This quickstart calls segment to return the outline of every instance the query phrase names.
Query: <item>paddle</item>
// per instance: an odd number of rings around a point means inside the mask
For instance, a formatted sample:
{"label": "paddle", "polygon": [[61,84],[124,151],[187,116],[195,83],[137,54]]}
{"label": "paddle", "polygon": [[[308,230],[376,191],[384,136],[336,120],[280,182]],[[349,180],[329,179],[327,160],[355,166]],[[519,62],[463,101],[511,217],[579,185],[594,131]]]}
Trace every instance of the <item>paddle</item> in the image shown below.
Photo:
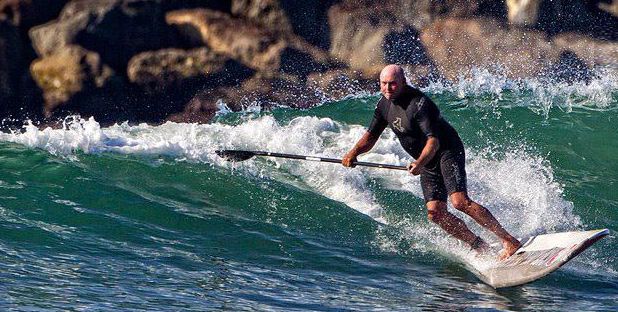
{"label": "paddle", "polygon": [[[323,162],[336,163],[341,164],[341,159],[328,158],[308,156],[288,154],[259,151],[230,150],[218,150],[214,153],[227,160],[237,162],[247,160],[255,156],[261,156],[274,157],[303,160]],[[401,170],[407,171],[406,166],[400,166],[367,162],[357,162],[359,161],[353,163],[354,165],[378,168]]]}

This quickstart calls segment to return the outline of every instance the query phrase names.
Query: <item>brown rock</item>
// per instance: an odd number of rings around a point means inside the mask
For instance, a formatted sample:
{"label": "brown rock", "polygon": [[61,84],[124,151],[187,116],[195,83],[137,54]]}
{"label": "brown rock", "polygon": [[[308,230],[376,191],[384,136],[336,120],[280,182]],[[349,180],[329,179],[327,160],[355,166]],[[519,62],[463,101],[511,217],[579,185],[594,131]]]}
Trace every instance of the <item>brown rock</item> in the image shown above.
{"label": "brown rock", "polygon": [[434,67],[436,66],[429,64],[431,65],[402,65],[407,79],[408,83],[413,85],[417,87],[424,87],[428,86],[431,82],[446,82],[446,78]]}
{"label": "brown rock", "polygon": [[88,51],[78,46],[70,45],[49,56],[35,60],[31,66],[31,73],[33,78],[37,84],[42,90],[45,101],[44,113],[47,117],[51,116],[58,107],[68,102],[78,94],[87,92],[97,88],[103,87],[113,75],[113,71],[102,63],[98,54],[94,52]]}
{"label": "brown rock", "polygon": [[310,45],[297,36],[289,35],[285,37],[275,34],[243,20],[235,19],[224,13],[203,9],[174,11],[167,14],[167,20],[169,24],[177,26],[184,36],[194,41],[200,41],[208,46],[215,52],[239,61],[251,68],[265,72],[275,73],[279,72],[304,76],[311,72],[324,70],[329,62],[327,54],[319,49]]}
{"label": "brown rock", "polygon": [[539,8],[542,0],[507,0],[506,2],[508,10],[508,19],[510,24],[520,26],[532,26],[536,25],[539,18]]}
{"label": "brown rock", "polygon": [[565,33],[555,36],[552,41],[558,49],[565,51],[565,50],[572,51],[579,58],[585,62],[587,66],[592,67],[599,65],[618,65],[618,42],[596,39],[581,34],[573,33]]}
{"label": "brown rock", "polygon": [[245,19],[273,32],[292,32],[292,26],[285,11],[281,7],[279,0],[231,0],[231,11],[234,16]]}
{"label": "brown rock", "polygon": [[260,75],[256,76],[244,82],[240,86],[226,87],[222,87],[206,90],[194,96],[182,112],[170,115],[166,120],[177,122],[198,122],[203,123],[207,122],[212,118],[223,104],[233,111],[239,111],[251,107],[258,106],[262,108],[269,108],[279,106],[285,106],[295,108],[310,108],[328,99],[313,89],[291,79],[284,77],[267,77]]}
{"label": "brown rock", "polygon": [[508,77],[526,77],[533,76],[540,72],[545,66],[558,59],[560,53],[551,44],[542,33],[530,31],[514,30],[509,31],[493,19],[467,19],[447,18],[438,20],[422,31],[421,39],[428,52],[428,54],[436,64],[439,71],[443,73],[448,79],[455,79],[460,73],[469,71],[472,67],[488,67],[500,64]]}
{"label": "brown rock", "polygon": [[140,95],[141,103],[148,108],[137,113],[136,117],[143,120],[158,121],[164,119],[171,114],[175,114],[183,110],[187,102],[199,91],[205,88],[212,89],[236,84],[252,75],[253,71],[241,64],[228,58],[214,53],[208,48],[204,47],[192,50],[168,49],[141,53],[132,58],[128,67],[128,76],[136,93]]}
{"label": "brown rock", "polygon": [[129,81],[135,84],[142,86],[146,90],[152,92],[163,90],[170,87],[182,85],[185,81],[218,74],[222,71],[226,70],[226,64],[227,58],[216,54],[209,49],[204,47],[187,51],[180,49],[165,49],[156,51],[144,52],[133,57],[129,62],[127,70]]}
{"label": "brown rock", "polygon": [[328,10],[337,0],[307,1],[256,0],[255,0],[231,0],[231,12],[233,16],[247,20],[263,28],[276,33],[293,33],[301,37],[308,42],[322,49],[327,50],[329,46],[329,34],[330,32],[327,17]]}
{"label": "brown rock", "polygon": [[62,49],[68,45],[75,43],[78,35],[82,30],[87,28],[94,20],[94,16],[86,14],[80,14],[67,20],[57,21],[53,21],[44,25],[39,26],[32,28],[29,32],[33,47],[37,54],[41,57],[48,56],[54,54],[57,50]]}
{"label": "brown rock", "polygon": [[105,63],[118,70],[124,70],[129,59],[134,55],[140,52],[159,49],[169,45],[173,42],[171,32],[164,19],[164,12],[159,1],[137,0],[74,0],[67,4],[62,11],[59,18],[46,24],[32,28],[29,33],[34,48],[39,56],[47,56],[69,44],[78,44],[91,51],[97,52]]}
{"label": "brown rock", "polygon": [[615,17],[618,17],[618,0],[612,0],[611,3],[606,3],[602,2],[598,3],[599,8],[604,11],[609,13]]}
{"label": "brown rock", "polygon": [[338,100],[348,96],[354,95],[363,92],[372,92],[377,91],[379,86],[378,81],[378,77],[365,77],[361,72],[352,70],[338,69],[320,73],[314,73],[310,75],[307,80],[307,86],[323,95],[325,99],[331,100]]}
{"label": "brown rock", "polygon": [[329,22],[331,29],[331,45],[330,52],[337,60],[349,64],[350,68],[361,71],[368,77],[377,76],[384,65],[391,63],[408,64],[428,64],[426,53],[418,37],[418,32],[409,24],[398,19],[387,5],[384,9],[365,8],[353,6],[339,5],[331,8],[329,12]]}

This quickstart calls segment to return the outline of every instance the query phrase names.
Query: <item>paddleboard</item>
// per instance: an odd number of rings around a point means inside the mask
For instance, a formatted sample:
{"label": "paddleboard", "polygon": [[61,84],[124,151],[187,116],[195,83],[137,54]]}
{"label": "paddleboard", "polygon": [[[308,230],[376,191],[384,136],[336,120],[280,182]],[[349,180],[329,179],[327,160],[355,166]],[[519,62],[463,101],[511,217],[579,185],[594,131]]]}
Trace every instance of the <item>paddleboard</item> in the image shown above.
{"label": "paddleboard", "polygon": [[587,231],[554,233],[534,236],[520,240],[523,245],[515,254],[505,260],[496,262],[488,266],[479,269],[467,264],[468,268],[480,279],[487,284],[495,288],[511,287],[535,281],[558,269],[599,240],[609,234],[609,229]]}

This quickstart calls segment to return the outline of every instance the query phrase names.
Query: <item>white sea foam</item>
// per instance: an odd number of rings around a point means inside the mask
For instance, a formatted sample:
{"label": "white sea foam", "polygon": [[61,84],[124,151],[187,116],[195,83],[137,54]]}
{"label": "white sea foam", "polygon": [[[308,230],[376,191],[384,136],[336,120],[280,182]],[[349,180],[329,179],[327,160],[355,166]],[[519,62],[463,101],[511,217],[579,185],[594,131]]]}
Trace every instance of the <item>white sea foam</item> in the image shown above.
{"label": "white sea foam", "polygon": [[[434,82],[422,90],[435,94],[451,94],[464,101],[469,105],[491,105],[527,107],[545,115],[553,108],[569,111],[575,108],[596,110],[613,109],[617,108],[616,101],[618,94],[618,71],[614,68],[600,68],[593,71],[591,80],[587,82],[582,81],[570,82],[557,82],[546,79],[538,78],[511,79],[498,68],[473,68],[469,72],[461,74],[454,83]],[[483,101],[465,101],[469,98],[485,97],[490,98]]]}
{"label": "white sea foam", "polygon": [[[39,129],[31,124],[25,125],[22,132],[0,133],[0,140],[19,143],[30,147],[44,149],[55,155],[74,158],[76,153],[116,153],[149,156],[167,156],[182,161],[200,162],[228,168],[233,166],[217,156],[214,151],[218,149],[236,149],[259,150],[340,158],[365,131],[365,127],[342,125],[328,118],[298,117],[285,124],[280,124],[271,116],[262,116],[234,126],[223,124],[181,124],[169,122],[158,126],[143,124],[131,126],[126,123],[103,128],[93,119],[68,118],[62,129]],[[488,207],[506,226],[520,236],[581,226],[580,221],[572,212],[572,204],[562,198],[562,187],[554,180],[551,166],[540,157],[523,152],[517,148],[496,158],[486,151],[468,151],[467,167],[470,193],[472,197]],[[283,159],[269,158],[267,162],[250,160],[236,166],[253,173],[275,178],[278,171],[286,172],[300,178],[308,187],[325,196],[343,203],[382,222],[389,221],[383,219],[382,210],[367,182],[370,178],[381,180],[387,187],[404,190],[419,198],[422,196],[418,179],[400,171],[369,169],[352,170],[336,165]],[[388,130],[370,154],[363,155],[361,160],[402,165],[409,161],[409,157],[401,147],[394,135]],[[274,165],[277,169],[267,168]]]}

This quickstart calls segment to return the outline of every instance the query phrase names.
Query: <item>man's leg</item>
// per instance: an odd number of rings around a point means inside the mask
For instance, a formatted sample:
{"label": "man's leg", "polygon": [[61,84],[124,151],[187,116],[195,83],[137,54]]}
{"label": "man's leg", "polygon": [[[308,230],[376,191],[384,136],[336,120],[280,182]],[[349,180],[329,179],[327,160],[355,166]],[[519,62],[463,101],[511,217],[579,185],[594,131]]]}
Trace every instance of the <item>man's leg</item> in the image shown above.
{"label": "man's leg", "polygon": [[500,256],[500,259],[504,259],[512,255],[521,246],[520,242],[506,231],[494,217],[489,210],[473,201],[468,197],[466,192],[455,192],[450,195],[451,202],[455,208],[465,213],[474,219],[478,223],[492,232],[502,240],[504,251]]}
{"label": "man's leg", "polygon": [[429,220],[437,224],[448,233],[458,239],[467,243],[476,249],[486,249],[488,246],[481,239],[471,232],[463,221],[448,211],[446,202],[438,200],[433,200],[428,202],[427,201],[428,216]]}

